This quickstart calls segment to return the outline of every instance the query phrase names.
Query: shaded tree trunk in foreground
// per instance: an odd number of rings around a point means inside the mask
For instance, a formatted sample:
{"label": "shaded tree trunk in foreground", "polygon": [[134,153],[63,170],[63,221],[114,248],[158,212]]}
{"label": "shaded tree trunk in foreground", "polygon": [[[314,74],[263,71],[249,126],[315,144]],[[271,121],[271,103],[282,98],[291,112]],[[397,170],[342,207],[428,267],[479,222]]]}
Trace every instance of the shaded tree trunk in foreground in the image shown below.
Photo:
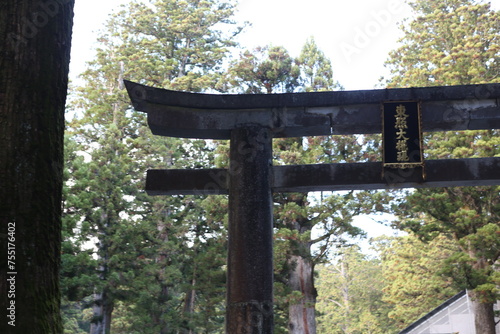
{"label": "shaded tree trunk in foreground", "polygon": [[3,0],[0,4],[0,231],[1,248],[0,308],[5,311],[9,307],[9,318],[3,313],[0,328],[0,333],[62,333],[62,324],[60,316],[59,268],[61,235],[61,205],[63,153],[64,112],[67,89],[74,0]]}

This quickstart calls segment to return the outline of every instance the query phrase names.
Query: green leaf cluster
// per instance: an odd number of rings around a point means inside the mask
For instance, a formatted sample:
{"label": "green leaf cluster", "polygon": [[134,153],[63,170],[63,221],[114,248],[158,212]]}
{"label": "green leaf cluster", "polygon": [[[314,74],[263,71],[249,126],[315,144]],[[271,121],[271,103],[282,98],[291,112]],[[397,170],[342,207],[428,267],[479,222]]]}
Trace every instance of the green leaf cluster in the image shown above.
{"label": "green leaf cluster", "polygon": [[490,8],[489,4],[471,0],[463,0],[431,1],[415,0],[409,2],[414,11],[416,17],[401,26],[404,36],[400,40],[401,47],[389,53],[389,59],[386,64],[392,73],[386,82],[388,87],[416,87],[446,85],[458,85],[500,82],[499,72],[500,66],[500,37],[498,33],[500,25],[500,14]]}

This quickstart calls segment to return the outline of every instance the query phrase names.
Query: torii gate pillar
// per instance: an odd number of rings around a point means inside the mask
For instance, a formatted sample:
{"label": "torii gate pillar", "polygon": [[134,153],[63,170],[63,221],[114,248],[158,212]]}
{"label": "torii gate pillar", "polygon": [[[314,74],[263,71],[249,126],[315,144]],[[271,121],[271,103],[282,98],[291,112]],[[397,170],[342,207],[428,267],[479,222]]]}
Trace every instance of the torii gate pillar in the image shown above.
{"label": "torii gate pillar", "polygon": [[227,333],[273,333],[273,224],[271,178],[272,146],[272,136],[270,130],[259,126],[248,126],[232,130],[230,143],[229,206],[228,272],[227,293],[226,328]]}

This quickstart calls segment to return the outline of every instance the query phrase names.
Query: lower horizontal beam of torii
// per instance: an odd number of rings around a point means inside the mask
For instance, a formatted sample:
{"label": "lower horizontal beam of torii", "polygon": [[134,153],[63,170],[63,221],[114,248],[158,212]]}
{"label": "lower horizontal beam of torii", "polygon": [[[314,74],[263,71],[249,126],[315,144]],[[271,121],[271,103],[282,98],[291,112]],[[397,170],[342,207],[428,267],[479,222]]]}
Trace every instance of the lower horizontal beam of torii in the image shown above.
{"label": "lower horizontal beam of torii", "polygon": [[[272,191],[277,192],[300,192],[323,191],[359,190],[437,187],[476,186],[500,185],[500,158],[480,158],[429,160],[425,161],[425,179],[423,179],[421,169],[417,168],[409,169],[386,169],[382,174],[383,166],[382,162],[350,163],[272,166]],[[165,170],[148,170],[147,175],[146,190],[149,195],[205,195],[228,194],[228,175],[230,171],[223,169],[167,169]]]}

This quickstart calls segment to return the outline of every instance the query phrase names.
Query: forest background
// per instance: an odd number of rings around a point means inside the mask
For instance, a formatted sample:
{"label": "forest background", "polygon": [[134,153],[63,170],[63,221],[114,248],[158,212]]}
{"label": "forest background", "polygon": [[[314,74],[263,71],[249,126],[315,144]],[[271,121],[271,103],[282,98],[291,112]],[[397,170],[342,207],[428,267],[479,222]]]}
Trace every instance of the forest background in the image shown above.
{"label": "forest background", "polygon": [[[315,37],[305,37],[295,56],[277,42],[251,47],[235,44],[235,37],[252,28],[235,17],[236,2],[229,1],[164,1],[132,2],[110,16],[97,41],[95,56],[72,86],[69,98],[66,149],[66,186],[64,192],[64,232],[62,278],[65,331],[71,333],[213,333],[223,332],[227,198],[194,196],[149,197],[144,194],[144,171],[149,168],[199,168],[227,166],[227,143],[154,137],[150,134],[143,115],[131,109],[121,81],[125,78],[151,85],[178,90],[247,93],[270,93],[343,89],[334,66],[337,60],[326,56]],[[349,192],[322,194],[284,194],[275,197],[275,217],[276,333],[315,333],[395,333],[462,289],[473,290],[478,313],[484,316],[478,326],[491,326],[498,281],[495,264],[498,257],[500,212],[498,187],[422,190],[407,193]],[[411,15],[401,26],[401,40],[387,56],[385,79],[380,80],[380,87],[426,86],[500,82],[500,13],[477,1],[410,1]],[[379,159],[380,138],[371,136],[331,137],[274,140],[275,164],[369,161]],[[427,134],[427,158],[499,156],[498,130],[477,132]],[[374,253],[364,254],[351,238],[362,238],[365,232],[352,224],[354,217],[363,214],[391,213],[398,217],[390,225],[409,234],[399,237],[384,237],[373,240]],[[343,55],[357,56],[356,50],[344,45]],[[354,42],[350,45],[364,54],[371,51]],[[495,333],[485,327],[477,327],[480,333]],[[351,75],[361,81],[363,76]]]}

